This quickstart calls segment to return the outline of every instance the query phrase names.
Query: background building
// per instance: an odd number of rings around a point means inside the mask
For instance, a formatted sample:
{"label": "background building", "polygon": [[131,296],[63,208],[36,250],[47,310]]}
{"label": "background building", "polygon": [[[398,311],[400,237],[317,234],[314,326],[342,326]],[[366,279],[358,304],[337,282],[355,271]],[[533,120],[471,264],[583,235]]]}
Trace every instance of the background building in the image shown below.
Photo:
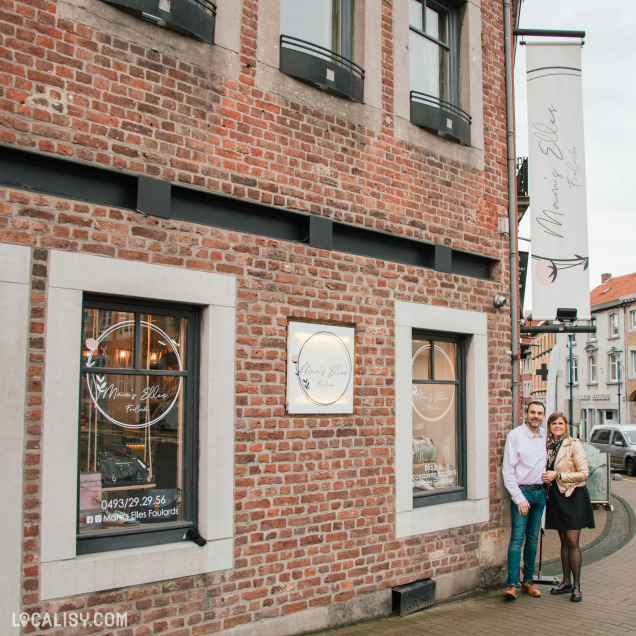
{"label": "background building", "polygon": [[560,358],[557,390],[559,407],[569,414],[570,378],[570,350],[572,359],[572,375],[573,421],[580,426],[580,436],[587,441],[593,425],[608,423],[634,423],[636,419],[634,408],[635,395],[636,331],[636,273],[613,278],[607,273],[602,279],[602,283],[591,292],[590,299],[596,334],[573,334],[571,348],[569,338],[566,334],[557,334],[557,342],[561,351],[565,352]]}
{"label": "background building", "polygon": [[127,612],[134,624],[186,633],[300,633],[390,612],[392,587],[432,577],[438,599],[499,582],[506,549],[506,498],[499,472],[511,414],[510,313],[492,306],[494,295],[510,295],[509,237],[500,231],[508,214],[504,69],[503,3],[495,0],[302,3],[290,0],[53,1],[13,0],[2,7],[2,67],[0,87],[0,242],[3,426],[2,460],[6,473],[0,588],[2,614],[73,610]]}

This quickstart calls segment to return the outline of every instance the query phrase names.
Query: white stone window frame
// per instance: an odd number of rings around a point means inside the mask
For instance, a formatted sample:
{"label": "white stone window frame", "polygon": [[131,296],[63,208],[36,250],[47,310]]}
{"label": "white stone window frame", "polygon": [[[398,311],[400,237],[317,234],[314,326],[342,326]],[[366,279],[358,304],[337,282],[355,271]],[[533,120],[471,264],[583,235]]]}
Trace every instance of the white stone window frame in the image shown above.
{"label": "white stone window frame", "polygon": [[2,411],[2,443],[0,447],[0,462],[4,469],[4,477],[2,539],[0,543],[0,561],[2,568],[0,579],[0,616],[7,620],[13,613],[18,614],[21,607],[22,576],[23,502],[24,491],[23,486],[27,360],[29,318],[31,249],[23,246],[0,244],[0,349],[4,361],[0,368],[0,407]]}
{"label": "white stone window frame", "polygon": [[365,126],[377,131],[382,127],[381,113],[382,103],[382,52],[380,44],[382,33],[382,11],[381,0],[354,0],[353,39],[353,61],[365,69],[363,104],[353,102],[343,97],[332,95],[327,92],[281,73],[279,69],[280,43],[279,45],[281,0],[260,0],[258,4],[258,21],[256,83],[257,87],[266,92],[279,95],[293,102],[297,102],[331,116],[355,122],[361,126]]}
{"label": "white stone window frame", "polygon": [[435,133],[416,126],[410,119],[409,0],[395,0],[393,6],[394,81],[395,127],[395,135],[399,140],[425,148],[453,160],[472,165],[481,170],[484,170],[484,135],[482,39],[482,28],[481,0],[468,0],[457,9],[457,89],[458,105],[471,115],[471,147],[463,146],[453,140],[444,139]]}
{"label": "white stone window frame", "polygon": [[[41,581],[40,598],[44,600],[195,575],[231,568],[233,563],[233,443],[234,347],[236,327],[236,280],[229,276],[81,254],[54,251],[50,253],[46,319],[46,348],[43,416],[42,465]],[[84,292],[185,303],[201,306],[199,413],[199,532],[209,541],[202,548],[189,541],[83,555],[76,555],[78,409],[79,405],[82,298]]]}
{"label": "white stone window frame", "polygon": [[628,378],[632,379],[636,378],[636,346],[629,346],[627,351],[626,362],[628,369]]}
{"label": "white stone window frame", "polygon": [[619,316],[617,311],[611,312],[608,316],[608,339],[614,339],[619,338],[620,333],[619,322]]}
{"label": "white stone window frame", "polygon": [[[396,539],[486,522],[490,516],[489,485],[488,353],[487,316],[482,313],[397,301],[395,309],[396,369],[396,456],[395,460],[396,482]],[[445,503],[418,508],[413,507],[412,428],[412,334],[414,329],[464,335],[466,339],[466,416],[467,500]]]}

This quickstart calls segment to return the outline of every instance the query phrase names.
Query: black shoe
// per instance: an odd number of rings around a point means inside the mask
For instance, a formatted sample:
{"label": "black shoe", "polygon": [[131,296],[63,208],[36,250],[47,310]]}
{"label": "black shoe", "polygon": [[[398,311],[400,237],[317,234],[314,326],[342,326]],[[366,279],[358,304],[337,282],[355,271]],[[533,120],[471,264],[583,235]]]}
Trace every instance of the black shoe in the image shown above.
{"label": "black shoe", "polygon": [[562,581],[558,586],[551,589],[550,592],[551,594],[556,595],[564,594],[572,591],[572,583],[566,583]]}
{"label": "black shoe", "polygon": [[582,600],[582,596],[581,592],[580,587],[574,587],[571,595],[570,600],[573,602],[581,602]]}

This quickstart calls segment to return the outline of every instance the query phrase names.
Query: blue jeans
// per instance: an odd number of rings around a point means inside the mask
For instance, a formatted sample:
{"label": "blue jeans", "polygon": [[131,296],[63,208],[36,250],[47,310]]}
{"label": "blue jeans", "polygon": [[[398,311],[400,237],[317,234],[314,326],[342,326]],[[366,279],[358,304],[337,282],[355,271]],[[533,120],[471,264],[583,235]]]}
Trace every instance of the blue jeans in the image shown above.
{"label": "blue jeans", "polygon": [[530,490],[522,489],[522,493],[530,505],[529,513],[525,516],[520,515],[516,504],[511,499],[511,537],[508,552],[508,565],[507,586],[517,586],[519,582],[519,572],[521,561],[521,553],[523,545],[524,566],[523,571],[523,582],[532,581],[534,572],[538,540],[542,516],[546,503],[546,489]]}

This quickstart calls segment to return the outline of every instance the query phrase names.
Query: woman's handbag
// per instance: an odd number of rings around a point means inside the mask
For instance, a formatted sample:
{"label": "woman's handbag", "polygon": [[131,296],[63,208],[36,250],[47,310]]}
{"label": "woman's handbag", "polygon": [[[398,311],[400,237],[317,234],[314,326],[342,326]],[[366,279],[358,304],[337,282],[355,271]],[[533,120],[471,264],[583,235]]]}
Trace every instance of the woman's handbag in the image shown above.
{"label": "woman's handbag", "polygon": [[142,485],[148,483],[148,478],[149,472],[145,463],[136,456],[132,454],[131,449],[125,445],[110,445],[102,448],[98,455],[99,466],[101,474],[102,488],[112,487]]}

